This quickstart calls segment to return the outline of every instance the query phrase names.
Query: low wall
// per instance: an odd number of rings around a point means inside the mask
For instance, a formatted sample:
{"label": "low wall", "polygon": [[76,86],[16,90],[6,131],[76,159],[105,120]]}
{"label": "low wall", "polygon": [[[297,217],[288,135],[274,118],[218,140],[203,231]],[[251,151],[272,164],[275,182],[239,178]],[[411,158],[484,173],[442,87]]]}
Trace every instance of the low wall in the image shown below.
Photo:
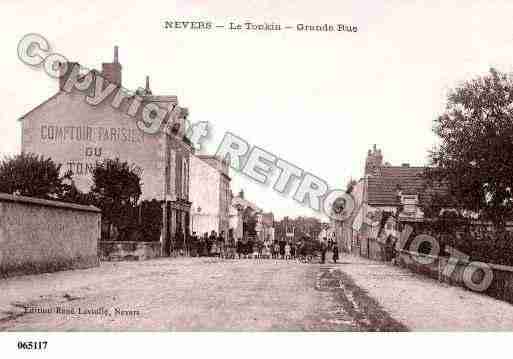
{"label": "low wall", "polygon": [[[456,286],[467,287],[463,279],[463,274],[466,267],[474,265],[466,261],[460,260],[456,263],[449,263],[449,258],[424,255],[412,252],[402,251],[396,256],[396,264],[402,267],[407,268],[416,273],[422,274],[446,283]],[[489,287],[482,293],[498,299],[506,301],[513,304],[513,268],[493,264],[489,264],[493,274],[492,281]],[[483,275],[483,271],[475,271],[475,276],[473,280],[478,283],[482,280]]]}
{"label": "low wall", "polygon": [[161,242],[145,242],[123,241],[99,241],[99,256],[101,261],[113,261],[136,260],[146,260],[159,257],[161,252]]}
{"label": "low wall", "polygon": [[54,201],[4,194],[0,194],[0,277],[92,267],[100,265],[97,254],[97,244],[100,237],[100,228],[101,214],[98,208],[91,206],[84,206]]}

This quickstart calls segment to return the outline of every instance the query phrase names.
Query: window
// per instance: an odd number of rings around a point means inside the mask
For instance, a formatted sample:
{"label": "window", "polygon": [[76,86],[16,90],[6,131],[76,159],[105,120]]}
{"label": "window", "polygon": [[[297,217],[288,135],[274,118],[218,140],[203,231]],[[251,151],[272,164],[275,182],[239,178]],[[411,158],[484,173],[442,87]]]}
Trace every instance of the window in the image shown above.
{"label": "window", "polygon": [[403,206],[403,212],[406,214],[415,214],[417,211],[418,199],[418,195],[402,195],[401,198],[401,203]]}
{"label": "window", "polygon": [[182,160],[182,185],[181,183],[182,191],[182,198],[187,199],[188,199],[189,188],[188,187],[189,182],[188,180],[189,176],[188,167],[188,163],[185,157],[183,157]]}

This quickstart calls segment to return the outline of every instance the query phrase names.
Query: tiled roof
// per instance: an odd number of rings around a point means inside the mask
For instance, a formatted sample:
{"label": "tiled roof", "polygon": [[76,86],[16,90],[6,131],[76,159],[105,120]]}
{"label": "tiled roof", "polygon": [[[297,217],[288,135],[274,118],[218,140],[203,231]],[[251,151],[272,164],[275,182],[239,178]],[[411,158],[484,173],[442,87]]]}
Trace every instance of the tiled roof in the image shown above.
{"label": "tiled roof", "polygon": [[383,205],[396,206],[401,203],[396,191],[400,190],[402,194],[418,194],[420,204],[430,200],[434,193],[439,192],[443,192],[443,188],[427,188],[426,180],[421,176],[427,167],[412,167],[384,166],[378,168],[378,175],[368,177],[367,182],[367,197],[369,205]]}

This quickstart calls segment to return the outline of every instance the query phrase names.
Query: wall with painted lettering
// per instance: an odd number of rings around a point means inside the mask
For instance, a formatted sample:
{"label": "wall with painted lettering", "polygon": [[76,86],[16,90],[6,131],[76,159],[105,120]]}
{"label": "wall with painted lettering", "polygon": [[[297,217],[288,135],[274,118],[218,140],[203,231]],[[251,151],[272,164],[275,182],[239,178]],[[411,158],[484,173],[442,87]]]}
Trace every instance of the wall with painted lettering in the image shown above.
{"label": "wall with painted lettering", "polygon": [[61,92],[31,112],[22,119],[22,151],[42,154],[50,157],[56,162],[62,164],[62,171],[72,170],[75,182],[81,190],[87,191],[92,184],[91,173],[97,162],[109,158],[119,158],[123,161],[127,161],[134,171],[140,174],[143,184],[143,197],[148,199],[162,198],[164,189],[165,156],[163,135],[153,135],[144,133],[137,128],[136,120],[120,110],[112,107],[109,101],[96,106],[92,106],[86,102],[82,93],[70,92],[72,93]]}
{"label": "wall with painted lettering", "polygon": [[101,215],[99,210],[90,206],[82,206],[58,202],[5,194],[0,194],[0,276],[8,276],[56,271],[61,270],[93,267],[99,265],[97,244],[100,237],[100,225]]}

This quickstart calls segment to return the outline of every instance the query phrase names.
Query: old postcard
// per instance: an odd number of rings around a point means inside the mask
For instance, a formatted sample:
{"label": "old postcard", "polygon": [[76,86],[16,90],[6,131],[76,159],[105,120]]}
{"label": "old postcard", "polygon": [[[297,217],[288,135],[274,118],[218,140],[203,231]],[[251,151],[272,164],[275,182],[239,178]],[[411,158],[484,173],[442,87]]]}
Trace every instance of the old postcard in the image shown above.
{"label": "old postcard", "polygon": [[[513,2],[328,1],[205,1],[201,0],[46,2],[4,0],[0,5],[2,65],[0,136],[0,331],[21,333],[84,332],[438,332],[513,331]],[[16,352],[48,351],[49,340],[29,338],[16,340]]]}

